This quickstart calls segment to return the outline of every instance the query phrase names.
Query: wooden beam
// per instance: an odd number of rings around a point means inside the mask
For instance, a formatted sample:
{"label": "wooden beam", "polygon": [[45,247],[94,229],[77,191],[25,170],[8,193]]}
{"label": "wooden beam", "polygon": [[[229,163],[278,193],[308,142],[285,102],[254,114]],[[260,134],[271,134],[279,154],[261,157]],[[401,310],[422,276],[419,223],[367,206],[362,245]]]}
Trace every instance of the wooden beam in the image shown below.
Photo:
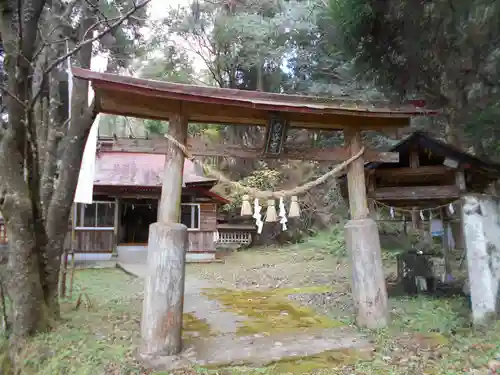
{"label": "wooden beam", "polygon": [[445,185],[443,186],[425,186],[403,187],[393,187],[377,188],[371,195],[371,197],[377,200],[415,200],[438,199],[448,199],[457,198],[461,195],[458,189],[455,185]]}
{"label": "wooden beam", "polygon": [[[258,159],[263,158],[263,152],[262,148],[246,148],[238,145],[224,144],[213,145],[209,143],[196,138],[191,138],[187,140],[187,146],[192,155],[197,156],[212,156],[241,158]],[[330,148],[318,149],[303,147],[287,146],[279,159],[322,161],[339,162],[347,160],[350,156],[349,150],[345,148]],[[117,139],[111,148],[115,151],[142,152],[150,153],[164,154],[168,146],[168,141],[163,138],[156,138],[152,139]],[[399,163],[399,153],[395,152],[382,152],[368,149],[364,155],[365,160],[370,162]]]}
{"label": "wooden beam", "polygon": [[421,176],[441,176],[452,171],[444,166],[438,165],[440,166],[423,166],[415,168],[408,167],[398,168],[375,169],[375,175],[382,178],[387,179],[391,179],[404,177]]}
{"label": "wooden beam", "polygon": [[114,87],[101,87],[97,89],[94,85],[94,90],[96,94],[96,111],[109,114],[163,120],[167,121],[177,113],[187,116],[190,122],[211,123],[221,123],[235,125],[265,126],[271,113],[278,111],[289,121],[291,128],[302,128],[339,130],[344,129],[371,130],[408,127],[410,117],[406,114],[399,114],[379,112],[375,114],[368,111],[350,111],[346,109],[336,109],[335,113],[327,111],[319,112],[311,107],[283,106],[281,102],[271,106],[261,103],[239,102],[238,104],[224,105],[206,102],[207,98],[203,100],[186,100],[184,96],[175,95],[168,97],[160,97],[119,90]]}

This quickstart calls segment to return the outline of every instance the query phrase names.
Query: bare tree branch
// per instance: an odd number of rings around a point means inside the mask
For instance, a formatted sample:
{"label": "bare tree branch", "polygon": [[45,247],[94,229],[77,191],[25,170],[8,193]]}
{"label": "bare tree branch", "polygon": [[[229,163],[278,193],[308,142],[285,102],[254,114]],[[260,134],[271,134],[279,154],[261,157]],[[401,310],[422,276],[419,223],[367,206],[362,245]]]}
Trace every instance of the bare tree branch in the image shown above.
{"label": "bare tree branch", "polygon": [[4,92],[10,96],[15,100],[24,108],[25,108],[25,103],[18,97],[9,91],[4,85],[0,85],[0,90]]}
{"label": "bare tree branch", "polygon": [[143,2],[134,7],[112,24],[104,30],[94,37],[81,42],[71,51],[62,56],[58,58],[51,64],[50,64],[45,73],[49,73],[53,69],[61,63],[77,53],[82,48],[86,45],[100,39],[104,36],[118,27],[124,22],[128,19],[128,17],[151,2],[151,0],[143,0]]}
{"label": "bare tree branch", "polygon": [[[63,62],[80,51],[83,47],[94,42],[98,40],[118,27],[126,21],[131,15],[151,2],[151,0],[143,0],[141,3],[135,6],[130,10],[122,16],[115,22],[94,37],[85,40],[81,42],[72,50],[54,60],[43,73],[42,82],[39,89],[33,97],[30,103],[29,102],[29,107],[32,108],[38,99],[40,95],[43,84],[46,79],[47,75],[56,67]],[[97,25],[93,25],[90,29],[94,28]]]}

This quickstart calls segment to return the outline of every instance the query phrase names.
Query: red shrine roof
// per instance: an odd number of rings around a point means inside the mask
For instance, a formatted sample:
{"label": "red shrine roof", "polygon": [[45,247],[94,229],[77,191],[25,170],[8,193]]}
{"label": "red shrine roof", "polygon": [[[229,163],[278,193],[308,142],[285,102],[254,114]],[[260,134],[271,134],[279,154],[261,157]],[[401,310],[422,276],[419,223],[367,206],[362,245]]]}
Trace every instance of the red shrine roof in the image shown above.
{"label": "red shrine roof", "polygon": [[[165,155],[161,154],[156,154],[129,152],[105,151],[100,151],[96,156],[94,186],[138,187],[149,188],[161,188],[162,184],[162,179],[165,162]],[[187,187],[192,186],[213,186],[218,180],[206,177],[196,172],[194,164],[189,160],[185,160],[184,165],[183,186]]]}
{"label": "red shrine roof", "polygon": [[371,130],[403,127],[408,125],[411,117],[437,113],[425,110],[419,105],[408,105],[393,106],[388,103],[368,103],[363,101],[330,99],[308,96],[291,95],[180,84],[96,72],[80,68],[72,68],[74,77],[90,81],[95,93],[95,108],[96,112],[127,116],[167,120],[174,114],[184,114],[190,122],[231,124],[236,125],[266,125],[272,113],[279,113],[281,117],[289,121],[291,127],[318,129],[347,129]]}

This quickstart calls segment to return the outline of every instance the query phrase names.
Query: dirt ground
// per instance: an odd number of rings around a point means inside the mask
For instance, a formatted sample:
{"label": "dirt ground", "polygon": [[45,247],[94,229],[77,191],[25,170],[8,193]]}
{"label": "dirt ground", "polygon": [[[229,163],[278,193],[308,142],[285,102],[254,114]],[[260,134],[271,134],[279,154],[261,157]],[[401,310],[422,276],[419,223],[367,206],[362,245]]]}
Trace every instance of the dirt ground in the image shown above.
{"label": "dirt ground", "polygon": [[269,248],[245,250],[232,253],[225,257],[225,263],[215,264],[190,264],[187,271],[218,284],[222,287],[234,289],[261,288],[298,288],[306,286],[325,285],[341,288],[345,288],[349,278],[349,268],[342,259],[336,259],[331,256],[326,249],[308,248],[304,249],[297,246],[279,248]]}

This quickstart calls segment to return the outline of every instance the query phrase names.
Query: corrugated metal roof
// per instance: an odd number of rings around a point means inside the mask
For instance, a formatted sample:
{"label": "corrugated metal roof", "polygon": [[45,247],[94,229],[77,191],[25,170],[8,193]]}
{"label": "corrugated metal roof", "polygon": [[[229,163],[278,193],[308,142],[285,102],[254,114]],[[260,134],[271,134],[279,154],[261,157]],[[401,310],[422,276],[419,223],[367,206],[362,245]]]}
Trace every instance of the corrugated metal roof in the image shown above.
{"label": "corrugated metal roof", "polygon": [[[153,187],[161,187],[163,173],[165,162],[165,155],[161,154],[135,153],[131,152],[102,151],[97,154],[96,160],[94,186],[130,186]],[[185,160],[184,167],[183,184],[186,185],[216,182],[216,180],[199,175],[195,170],[195,165],[189,160]]]}

